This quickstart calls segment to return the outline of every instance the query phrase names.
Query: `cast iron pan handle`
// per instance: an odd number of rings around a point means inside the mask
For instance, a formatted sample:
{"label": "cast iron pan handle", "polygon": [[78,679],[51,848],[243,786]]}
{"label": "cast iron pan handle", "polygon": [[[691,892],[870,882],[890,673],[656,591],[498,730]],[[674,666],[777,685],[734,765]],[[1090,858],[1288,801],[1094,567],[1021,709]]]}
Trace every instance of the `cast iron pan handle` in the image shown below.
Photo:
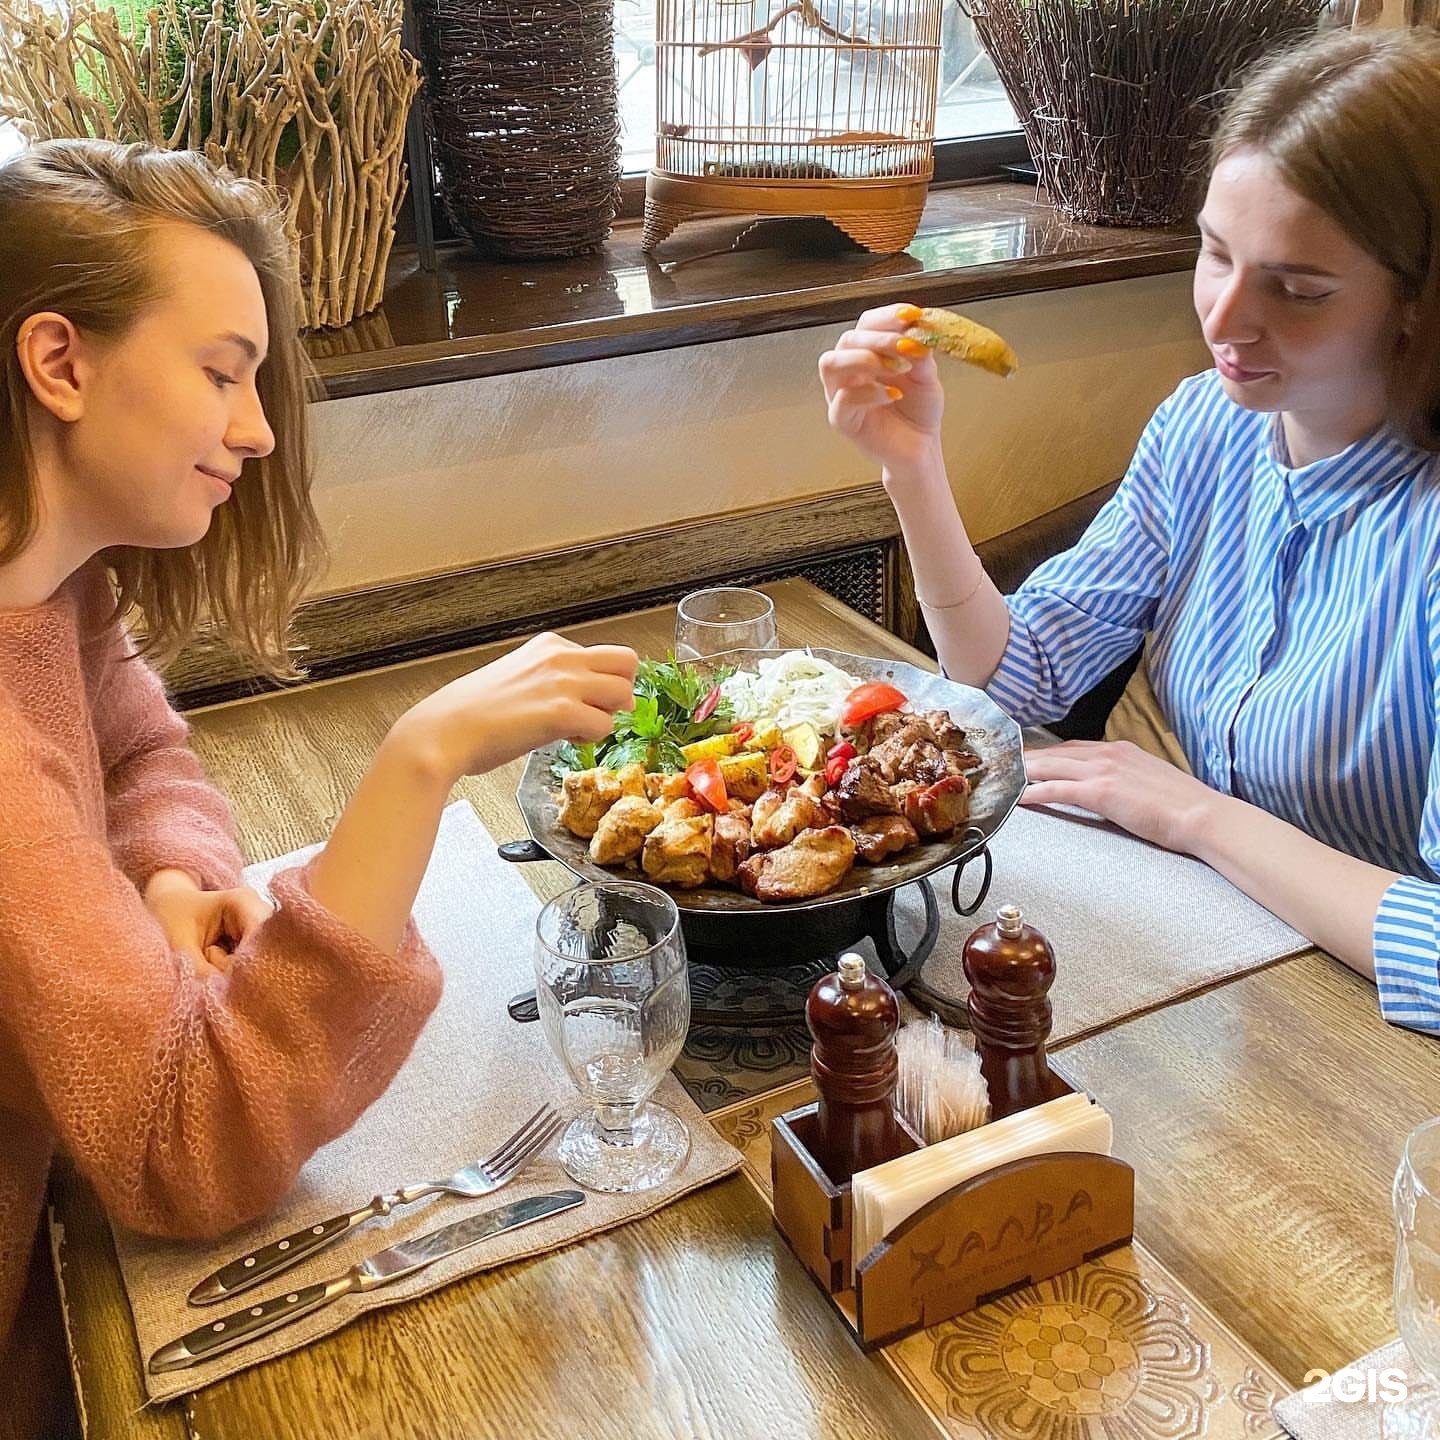
{"label": "cast iron pan handle", "polygon": [[512,863],[524,863],[551,860],[550,853],[532,839],[527,839],[501,843],[497,848],[500,858]]}
{"label": "cast iron pan handle", "polygon": [[[993,858],[986,844],[982,843],[978,849],[965,856],[956,866],[952,882],[952,905],[957,915],[967,917],[975,914],[987,898],[993,875]],[[960,881],[971,862],[983,858],[983,873],[980,885],[973,899],[966,905],[962,905],[960,899]],[[978,840],[984,840],[980,830],[972,828],[965,836],[973,835]]]}

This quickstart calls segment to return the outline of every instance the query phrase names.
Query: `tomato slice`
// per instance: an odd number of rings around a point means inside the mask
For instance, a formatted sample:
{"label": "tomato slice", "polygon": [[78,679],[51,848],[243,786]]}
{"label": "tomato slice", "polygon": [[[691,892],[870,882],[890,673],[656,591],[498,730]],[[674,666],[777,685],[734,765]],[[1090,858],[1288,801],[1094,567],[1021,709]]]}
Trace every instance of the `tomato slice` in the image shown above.
{"label": "tomato slice", "polygon": [[691,793],[697,802],[717,814],[728,813],[729,805],[726,785],[718,761],[712,759],[696,761],[687,767],[685,774]]}
{"label": "tomato slice", "polygon": [[838,785],[848,766],[850,757],[832,755],[828,760],[824,771],[827,786],[832,788]]}
{"label": "tomato slice", "polygon": [[905,705],[907,697],[895,687],[884,682],[866,682],[857,687],[847,695],[842,705],[841,714],[842,722],[848,726],[854,726],[878,714],[901,709]]}
{"label": "tomato slice", "polygon": [[754,737],[755,729],[751,723],[741,721],[732,726],[731,733],[738,737],[738,742],[742,747]]}
{"label": "tomato slice", "polygon": [[789,745],[781,745],[769,753],[769,772],[772,783],[783,784],[794,778],[798,767],[798,760],[794,750]]}
{"label": "tomato slice", "polygon": [[702,723],[713,714],[719,703],[722,694],[718,685],[711,688],[698,704],[693,714],[693,723]]}

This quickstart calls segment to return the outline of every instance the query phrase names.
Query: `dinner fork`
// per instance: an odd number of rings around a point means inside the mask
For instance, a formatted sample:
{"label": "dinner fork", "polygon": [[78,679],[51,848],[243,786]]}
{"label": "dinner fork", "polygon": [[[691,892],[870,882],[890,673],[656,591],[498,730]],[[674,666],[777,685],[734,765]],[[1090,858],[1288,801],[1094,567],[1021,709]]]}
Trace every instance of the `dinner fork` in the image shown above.
{"label": "dinner fork", "polygon": [[324,1220],[231,1262],[196,1285],[187,1298],[192,1305],[207,1305],[240,1294],[297,1264],[370,1219],[387,1215],[396,1207],[409,1204],[427,1196],[440,1193],[468,1198],[483,1196],[507,1184],[560,1131],[564,1120],[546,1103],[488,1156],[482,1157],[445,1178],[407,1186],[389,1194],[375,1196],[365,1207]]}

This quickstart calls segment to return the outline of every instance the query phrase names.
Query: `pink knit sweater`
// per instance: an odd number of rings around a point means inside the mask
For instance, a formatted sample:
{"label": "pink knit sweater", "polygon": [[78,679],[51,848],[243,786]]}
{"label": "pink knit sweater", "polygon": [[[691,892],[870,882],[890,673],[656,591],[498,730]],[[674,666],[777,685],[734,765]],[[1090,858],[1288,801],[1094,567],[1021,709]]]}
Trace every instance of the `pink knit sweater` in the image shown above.
{"label": "pink knit sweater", "polygon": [[303,870],[286,871],[271,883],[278,910],[241,946],[228,975],[201,980],[169,948],[138,889],[159,868],[187,869],[206,889],[237,885],[241,864],[227,808],[185,743],[186,728],[118,625],[104,623],[112,602],[104,572],[88,566],[42,607],[0,613],[0,1298],[1,1366],[54,1149],[63,1145],[118,1222],[145,1232],[180,1236],[213,1236],[267,1210],[286,1192],[309,1154],[351,1126],[400,1068],[440,994],[438,964],[410,926],[395,956],[375,948],[311,898]]}

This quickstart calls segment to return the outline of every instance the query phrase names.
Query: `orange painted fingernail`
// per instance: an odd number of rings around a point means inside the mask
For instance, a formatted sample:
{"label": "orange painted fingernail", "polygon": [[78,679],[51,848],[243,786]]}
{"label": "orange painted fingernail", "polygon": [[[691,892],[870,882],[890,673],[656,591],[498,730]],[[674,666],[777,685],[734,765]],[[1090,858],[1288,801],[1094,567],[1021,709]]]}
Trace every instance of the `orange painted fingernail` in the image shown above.
{"label": "orange painted fingernail", "polygon": [[887,386],[885,389],[887,396],[892,400],[898,400],[902,398],[904,393],[899,387]]}
{"label": "orange painted fingernail", "polygon": [[920,319],[922,313],[921,308],[912,304],[907,304],[899,307],[897,311],[898,318],[908,323],[914,323]]}
{"label": "orange painted fingernail", "polygon": [[928,347],[921,342],[908,336],[902,336],[896,342],[896,350],[902,355],[913,357],[920,357],[928,353]]}

